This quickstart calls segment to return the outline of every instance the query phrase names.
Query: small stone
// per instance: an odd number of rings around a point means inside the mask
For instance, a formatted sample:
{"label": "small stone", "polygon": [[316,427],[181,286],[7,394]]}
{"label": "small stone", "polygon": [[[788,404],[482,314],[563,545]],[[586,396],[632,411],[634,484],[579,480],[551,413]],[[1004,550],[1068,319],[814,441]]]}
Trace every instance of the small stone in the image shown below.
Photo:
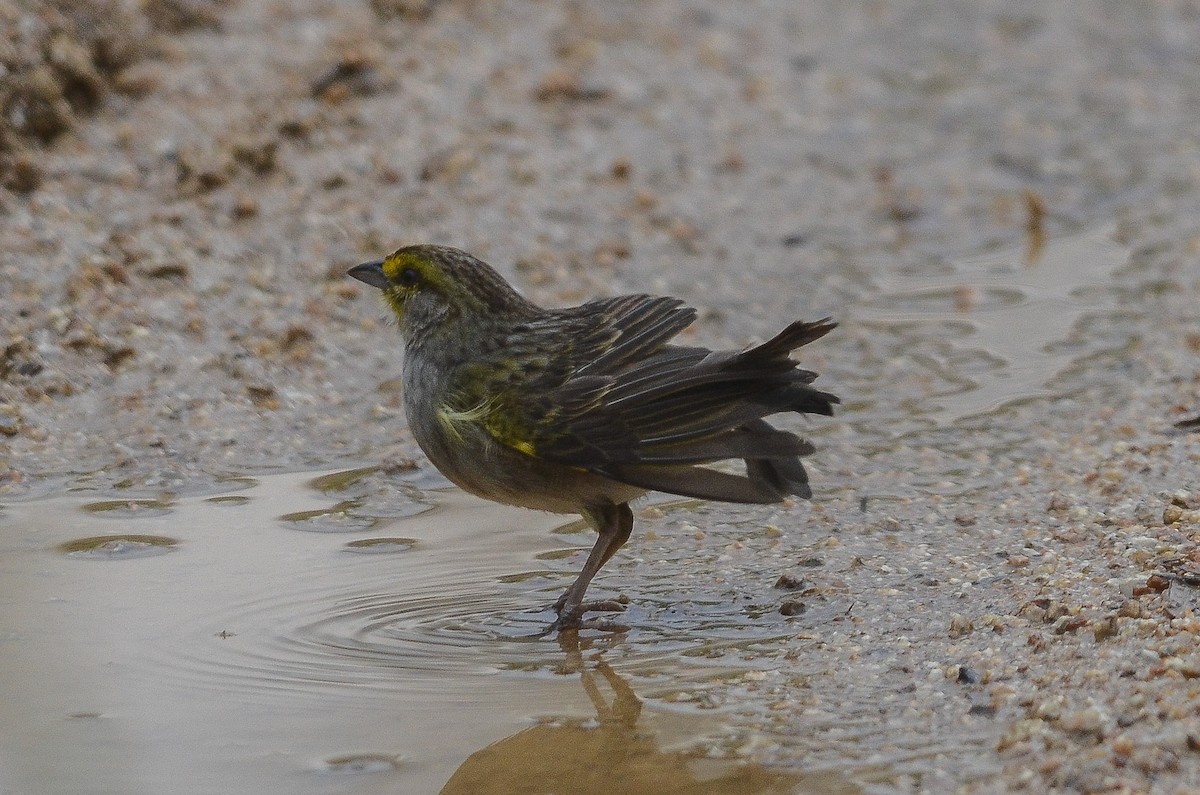
{"label": "small stone", "polygon": [[1049,610],[1053,604],[1050,599],[1043,597],[1039,597],[1023,604],[1017,609],[1017,615],[1036,620],[1045,620]]}
{"label": "small stone", "polygon": [[3,186],[17,193],[26,194],[31,193],[37,189],[41,184],[43,177],[42,169],[38,166],[33,156],[28,153],[22,153],[13,158],[6,172],[0,170],[3,182]]}
{"label": "small stone", "polygon": [[1128,756],[1135,748],[1132,738],[1127,734],[1122,734],[1112,740],[1110,746],[1114,754],[1121,756]]}
{"label": "small stone", "polygon": [[471,149],[464,147],[453,147],[433,153],[427,158],[421,168],[420,177],[422,181],[438,181],[450,183],[457,181],[474,167],[477,162],[475,154]]}
{"label": "small stone", "polygon": [[261,176],[269,173],[276,168],[276,155],[278,147],[278,141],[271,139],[266,140],[244,140],[235,143],[232,148],[233,159],[256,174]]}
{"label": "small stone", "polygon": [[259,211],[258,203],[253,197],[247,196],[242,196],[237,199],[232,210],[232,214],[235,219],[246,219],[257,215]]}
{"label": "small stone", "polygon": [[1156,522],[1159,518],[1153,503],[1145,500],[1141,500],[1135,504],[1132,513],[1133,518],[1138,522],[1144,525],[1150,525]]}
{"label": "small stone", "polygon": [[116,91],[134,98],[144,98],[158,89],[162,83],[156,68],[152,66],[136,65],[116,74],[113,78],[113,86]]}
{"label": "small stone", "polygon": [[1145,588],[1150,592],[1161,593],[1169,589],[1171,584],[1169,579],[1157,574],[1152,574],[1147,578]]}
{"label": "small stone", "polygon": [[1117,636],[1119,632],[1119,624],[1116,616],[1110,616],[1105,620],[1100,622],[1095,626],[1093,631],[1095,641],[1100,642]]}
{"label": "small stone", "polygon": [[1139,618],[1143,617],[1145,610],[1141,602],[1134,599],[1130,599],[1122,604],[1118,611],[1118,616],[1129,618]]}
{"label": "small stone", "polygon": [[1087,619],[1082,616],[1064,616],[1055,624],[1054,629],[1055,634],[1060,635],[1072,633],[1086,626],[1090,623]]}
{"label": "small stone", "polygon": [[807,610],[806,606],[804,602],[797,600],[788,600],[781,604],[779,610],[780,614],[786,616],[794,616],[802,614]]}
{"label": "small stone", "polygon": [[370,0],[369,6],[380,19],[399,18],[415,21],[425,20],[432,13],[436,0]]}
{"label": "small stone", "polygon": [[1152,746],[1141,746],[1130,757],[1130,764],[1147,775],[1152,776],[1165,771],[1177,769],[1178,764],[1178,756],[1172,751],[1164,748]]}
{"label": "small stone", "polygon": [[958,638],[969,634],[975,630],[973,622],[965,616],[958,614],[954,614],[951,619],[950,623],[949,632],[951,638]]}
{"label": "small stone", "polygon": [[1166,661],[1165,666],[1170,670],[1174,670],[1186,679],[1195,679],[1200,678],[1200,656],[1194,655],[1187,657],[1176,657]]}
{"label": "small stone", "polygon": [[599,87],[585,86],[580,75],[565,69],[557,68],[547,73],[541,80],[534,93],[535,99],[541,102],[563,101],[578,102],[600,101],[609,98],[611,94],[609,90]]}
{"label": "small stone", "polygon": [[128,346],[118,346],[107,349],[104,356],[104,361],[107,366],[114,370],[118,369],[124,363],[136,356],[136,350]]}
{"label": "small stone", "polygon": [[280,403],[275,389],[268,385],[252,385],[247,387],[248,395],[255,406],[261,409],[274,410],[279,408]]}
{"label": "small stone", "polygon": [[173,280],[186,280],[189,274],[189,270],[187,266],[181,263],[175,262],[167,262],[147,267],[141,274],[149,278]]}
{"label": "small stone", "polygon": [[140,4],[154,28],[161,31],[176,33],[192,30],[208,30],[215,31],[220,29],[219,3],[209,2],[202,0],[147,0]]}
{"label": "small stone", "polygon": [[802,590],[805,586],[804,581],[800,578],[790,574],[786,573],[779,577],[773,586],[773,588],[791,591]]}
{"label": "small stone", "polygon": [[1083,709],[1064,712],[1059,719],[1059,726],[1063,731],[1078,734],[1090,735],[1097,738],[1101,738],[1105,735],[1107,720],[1106,716],[1096,707],[1088,707]]}

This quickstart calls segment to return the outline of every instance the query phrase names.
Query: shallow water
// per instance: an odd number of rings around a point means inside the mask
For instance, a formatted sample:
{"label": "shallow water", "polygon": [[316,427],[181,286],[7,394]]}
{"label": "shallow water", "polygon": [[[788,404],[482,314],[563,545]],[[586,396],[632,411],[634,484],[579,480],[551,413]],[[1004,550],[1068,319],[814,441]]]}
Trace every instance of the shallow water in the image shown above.
{"label": "shallow water", "polygon": [[[644,712],[628,680],[592,658],[601,651],[534,637],[551,618],[546,609],[574,563],[551,532],[562,518],[497,507],[455,492],[427,492],[417,517],[395,500],[348,493],[363,475],[335,484],[309,474],[269,475],[239,486],[237,494],[178,498],[108,502],[100,511],[94,495],[79,493],[9,505],[0,516],[4,675],[0,678],[5,762],[0,777],[3,791],[191,791],[334,792],[371,791],[433,792],[457,775],[447,792],[489,791],[461,784],[499,766],[551,788],[555,774],[572,783],[583,768],[610,758],[615,778],[633,787],[713,779],[722,786],[688,791],[785,792],[804,777],[703,758],[721,721],[696,707]],[[675,656],[690,645],[665,638],[637,643],[640,679],[679,666]],[[323,516],[342,531],[298,532],[297,512]],[[705,643],[721,646],[718,618]]]}
{"label": "shallow water", "polygon": [[903,342],[914,327],[922,341],[941,340],[938,350],[922,354],[919,364],[946,385],[931,396],[924,414],[943,427],[982,415],[1012,403],[1039,398],[1062,398],[1064,392],[1053,388],[1051,381],[1078,357],[1084,342],[1073,336],[1087,315],[1116,309],[1115,271],[1127,262],[1128,250],[1113,241],[1113,227],[1101,227],[1024,251],[1008,250],[993,255],[962,260],[936,273],[894,274],[874,279],[878,294],[868,301],[861,321]]}

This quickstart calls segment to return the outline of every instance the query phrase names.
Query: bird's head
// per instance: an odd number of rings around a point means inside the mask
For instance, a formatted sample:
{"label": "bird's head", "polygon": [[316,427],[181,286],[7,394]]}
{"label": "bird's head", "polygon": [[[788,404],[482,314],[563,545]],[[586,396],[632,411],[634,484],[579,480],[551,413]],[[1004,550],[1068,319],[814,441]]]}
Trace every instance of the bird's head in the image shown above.
{"label": "bird's head", "polygon": [[402,247],[384,259],[363,263],[350,269],[347,274],[381,290],[386,301],[395,314],[406,334],[467,315],[481,317],[524,314],[532,306],[486,263],[460,250],[448,247],[424,244]]}

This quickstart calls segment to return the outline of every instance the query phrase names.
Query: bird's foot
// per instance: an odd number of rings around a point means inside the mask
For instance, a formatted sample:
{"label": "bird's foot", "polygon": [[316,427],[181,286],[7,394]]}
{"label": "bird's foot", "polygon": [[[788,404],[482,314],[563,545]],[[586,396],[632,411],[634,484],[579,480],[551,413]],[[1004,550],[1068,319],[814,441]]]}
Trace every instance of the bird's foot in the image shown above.
{"label": "bird's foot", "polygon": [[[587,612],[624,612],[626,608],[625,604],[615,599],[609,599],[605,600],[596,600],[582,603],[577,609],[580,614]],[[561,616],[566,605],[566,593],[553,604],[552,609]]]}
{"label": "bird's foot", "polygon": [[564,633],[577,633],[581,630],[593,630],[603,632],[621,633],[630,631],[630,626],[609,620],[597,618],[583,619],[578,616],[560,616],[537,636],[542,637],[558,632],[560,636]]}
{"label": "bird's foot", "polygon": [[625,605],[616,600],[599,600],[581,603],[568,607],[565,599],[561,599],[553,607],[559,614],[557,619],[541,634],[546,635],[567,630],[594,629],[600,631],[622,632],[628,631],[629,627],[606,619],[583,619],[585,612],[622,612],[626,609]]}
{"label": "bird's foot", "polygon": [[614,599],[596,600],[583,603],[580,608],[581,612],[608,612],[617,613],[626,611],[626,605],[619,601]]}

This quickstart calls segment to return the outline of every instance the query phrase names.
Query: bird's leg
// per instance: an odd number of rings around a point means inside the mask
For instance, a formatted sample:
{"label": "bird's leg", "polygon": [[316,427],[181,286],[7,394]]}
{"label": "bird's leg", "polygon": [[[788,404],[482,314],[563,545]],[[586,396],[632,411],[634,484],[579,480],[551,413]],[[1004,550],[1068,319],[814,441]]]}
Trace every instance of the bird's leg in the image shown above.
{"label": "bird's leg", "polygon": [[[591,609],[613,609],[611,600],[592,603],[582,603],[583,596],[592,578],[628,540],[632,530],[633,518],[627,504],[617,505],[611,504],[584,514],[597,530],[598,538],[580,574],[570,588],[560,596],[552,608],[561,613],[569,598],[574,594],[582,604],[580,612],[585,612]],[[599,555],[599,563],[595,560]]]}
{"label": "bird's leg", "polygon": [[588,607],[582,600],[591,581],[598,572],[629,538],[633,525],[632,511],[627,503],[617,504],[610,503],[599,508],[589,509],[585,515],[596,527],[599,535],[578,577],[553,606],[560,616],[553,626],[554,629],[564,629],[579,626],[581,617]]}

